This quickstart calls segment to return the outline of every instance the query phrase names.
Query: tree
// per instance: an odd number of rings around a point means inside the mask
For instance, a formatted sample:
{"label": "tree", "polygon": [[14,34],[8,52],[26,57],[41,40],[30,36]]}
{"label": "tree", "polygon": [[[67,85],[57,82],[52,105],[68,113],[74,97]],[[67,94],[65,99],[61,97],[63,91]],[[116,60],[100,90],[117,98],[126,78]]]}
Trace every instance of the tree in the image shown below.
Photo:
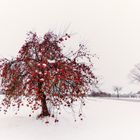
{"label": "tree", "polygon": [[119,97],[120,92],[122,89],[122,87],[116,86],[114,86],[113,89],[117,94],[118,99]]}
{"label": "tree", "polygon": [[140,80],[140,64],[139,64],[135,65],[135,66],[132,70],[130,74],[130,78],[133,80],[131,81],[138,82],[139,84]]}
{"label": "tree", "polygon": [[[1,72],[2,82],[1,80],[2,92],[4,93],[5,97],[2,104],[5,108],[5,113],[11,104],[13,106],[17,105],[18,109],[24,104],[22,98],[26,97],[28,101],[26,105],[31,107],[33,111],[41,108],[41,113],[37,118],[42,118],[46,116],[50,116],[54,117],[57,111],[60,113],[61,106],[64,106],[72,108],[73,102],[80,101],[82,105],[85,105],[84,97],[88,94],[93,84],[97,84],[97,79],[92,71],[93,65],[90,58],[95,57],[87,53],[85,46],[79,43],[79,49],[75,52],[70,52],[69,57],[62,53],[63,47],[65,47],[64,42],[72,36],[66,34],[62,36],[57,35],[52,32],[46,33],[42,39],[38,37],[36,33],[30,32],[24,44],[21,48],[16,58],[12,58],[11,60],[5,58],[0,61]],[[85,64],[85,63],[80,60],[85,58],[90,62]]]}

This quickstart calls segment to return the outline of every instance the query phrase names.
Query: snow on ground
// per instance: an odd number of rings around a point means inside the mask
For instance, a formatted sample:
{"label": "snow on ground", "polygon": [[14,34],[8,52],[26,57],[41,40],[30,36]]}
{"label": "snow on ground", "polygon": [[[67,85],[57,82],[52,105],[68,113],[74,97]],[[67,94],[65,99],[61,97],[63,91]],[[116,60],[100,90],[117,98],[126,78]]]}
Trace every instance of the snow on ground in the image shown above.
{"label": "snow on ground", "polygon": [[5,115],[1,112],[0,115],[0,140],[139,140],[140,138],[140,102],[132,102],[117,100],[104,99],[96,98],[88,98],[86,105],[83,110],[85,116],[83,121],[79,121],[75,122],[72,116],[69,112],[64,111],[64,115],[60,116],[60,123],[55,123],[51,122],[47,125],[43,122],[39,120],[36,120],[35,115],[31,117],[28,117],[28,111],[25,107],[16,117],[12,112],[12,108],[9,114]]}

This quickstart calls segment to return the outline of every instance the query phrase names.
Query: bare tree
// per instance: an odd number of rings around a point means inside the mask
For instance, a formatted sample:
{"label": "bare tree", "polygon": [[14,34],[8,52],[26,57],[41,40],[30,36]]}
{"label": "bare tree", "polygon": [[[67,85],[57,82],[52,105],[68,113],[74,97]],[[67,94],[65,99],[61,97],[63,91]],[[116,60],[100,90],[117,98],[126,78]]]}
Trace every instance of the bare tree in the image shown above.
{"label": "bare tree", "polygon": [[113,89],[117,94],[118,99],[119,98],[120,92],[122,89],[122,87],[116,86],[114,86]]}
{"label": "bare tree", "polygon": [[130,74],[130,78],[131,78],[133,82],[138,82],[139,84],[140,80],[140,63],[136,65],[135,66],[132,70]]}

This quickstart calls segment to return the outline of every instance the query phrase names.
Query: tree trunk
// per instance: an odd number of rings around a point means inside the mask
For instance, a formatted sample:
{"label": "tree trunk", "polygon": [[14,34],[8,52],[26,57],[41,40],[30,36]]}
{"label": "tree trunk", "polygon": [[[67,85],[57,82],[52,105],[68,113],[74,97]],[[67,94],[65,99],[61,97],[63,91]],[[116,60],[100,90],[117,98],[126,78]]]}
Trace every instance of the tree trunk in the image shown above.
{"label": "tree trunk", "polygon": [[48,108],[46,102],[46,95],[44,93],[41,100],[42,108],[42,112],[40,113],[44,116],[50,116],[50,114],[48,110]]}
{"label": "tree trunk", "polygon": [[46,102],[46,95],[41,91],[42,83],[39,83],[39,87],[41,96],[41,105],[42,109],[41,113],[38,117],[38,118],[42,118],[48,116],[50,116],[50,114],[48,110],[48,108]]}

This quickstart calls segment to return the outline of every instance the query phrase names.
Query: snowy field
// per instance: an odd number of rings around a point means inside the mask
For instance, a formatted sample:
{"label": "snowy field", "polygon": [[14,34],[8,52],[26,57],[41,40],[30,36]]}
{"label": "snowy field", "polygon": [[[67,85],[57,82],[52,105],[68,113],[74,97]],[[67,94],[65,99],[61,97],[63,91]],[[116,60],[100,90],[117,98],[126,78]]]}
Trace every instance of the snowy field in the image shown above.
{"label": "snowy field", "polygon": [[79,121],[75,122],[72,116],[69,112],[64,111],[64,115],[59,118],[59,123],[55,123],[51,122],[47,125],[43,122],[35,119],[35,115],[31,117],[28,117],[28,110],[24,107],[19,114],[20,115],[14,116],[12,108],[9,114],[5,115],[1,112],[0,115],[0,140],[140,140],[140,102],[134,102],[130,101],[106,99],[94,98],[88,98],[86,105],[83,109],[84,115],[85,116],[83,121]]}

